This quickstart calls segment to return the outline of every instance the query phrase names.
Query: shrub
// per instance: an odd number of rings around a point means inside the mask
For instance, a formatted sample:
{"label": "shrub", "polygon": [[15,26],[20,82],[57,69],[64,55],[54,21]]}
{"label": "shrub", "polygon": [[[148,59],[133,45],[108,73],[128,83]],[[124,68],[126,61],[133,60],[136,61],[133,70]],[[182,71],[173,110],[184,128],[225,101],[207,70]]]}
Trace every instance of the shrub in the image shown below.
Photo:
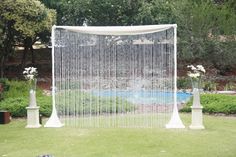
{"label": "shrub", "polygon": [[4,78],[0,78],[0,82],[3,86],[3,90],[6,91],[8,91],[10,86],[9,83],[8,79]]}
{"label": "shrub", "polygon": [[[9,85],[8,90],[5,90],[3,94],[3,100],[0,101],[0,110],[6,110],[10,112],[13,117],[22,117],[26,116],[26,107],[28,106],[29,102],[29,84],[25,81],[14,81],[4,80],[6,85]],[[42,114],[44,116],[50,116],[52,108],[51,105],[52,105],[51,100],[51,96],[49,96],[43,95],[43,93],[41,89],[37,89],[36,95],[37,101],[37,105],[40,106],[40,114]]]}
{"label": "shrub", "polygon": [[26,98],[22,97],[18,97],[20,98],[10,98],[4,99],[4,100],[0,102],[0,109],[2,110],[6,110],[10,112],[13,117],[22,117],[26,116],[26,109],[25,109],[28,103]]}
{"label": "shrub", "polygon": [[49,117],[51,115],[52,109],[52,97],[50,96],[41,96],[37,97],[37,105],[40,106],[40,114],[42,114],[42,116]]}
{"label": "shrub", "polygon": [[[7,80],[6,82],[8,86],[9,84],[9,90],[4,92],[3,94],[3,98],[7,98],[12,97],[10,98],[26,97],[28,98],[29,96],[29,92],[30,86],[28,82],[26,81],[22,81],[10,80],[12,81]],[[37,96],[42,96],[43,94],[42,95],[42,90],[38,88],[37,89],[37,93],[36,91]]]}
{"label": "shrub", "polygon": [[[202,95],[201,96],[201,104],[203,107],[203,112],[206,113],[214,114],[217,113],[232,114],[236,114],[236,96],[231,95],[217,94],[204,94]],[[191,108],[190,108],[192,105],[192,99],[179,111],[184,112],[191,112]]]}
{"label": "shrub", "polygon": [[[6,98],[0,102],[0,110],[6,110],[10,112],[12,117],[25,117],[27,112],[26,107],[28,106],[29,102],[28,97],[23,97],[13,98],[9,97],[11,98]],[[42,114],[44,116],[50,116],[51,112],[51,97],[49,96],[39,96],[41,97],[37,97],[37,105],[40,106],[40,114]]]}

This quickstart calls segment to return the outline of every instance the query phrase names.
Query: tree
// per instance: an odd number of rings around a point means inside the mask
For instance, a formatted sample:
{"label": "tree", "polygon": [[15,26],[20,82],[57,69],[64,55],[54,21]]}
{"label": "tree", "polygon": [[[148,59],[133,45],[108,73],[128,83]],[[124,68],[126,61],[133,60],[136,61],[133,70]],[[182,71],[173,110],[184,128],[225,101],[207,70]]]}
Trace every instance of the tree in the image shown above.
{"label": "tree", "polygon": [[90,25],[94,25],[98,26],[105,25],[105,26],[110,25],[112,26],[121,25],[125,26],[130,25],[136,25],[137,23],[135,18],[138,13],[139,9],[141,6],[144,0],[125,0],[121,1],[113,0],[103,0],[99,1],[95,0],[91,0],[89,6],[90,15],[88,18],[88,24]]}
{"label": "tree", "polygon": [[24,47],[24,53],[22,59],[22,67],[26,66],[25,65],[25,61],[26,55],[29,49],[31,50],[32,54],[32,61],[34,64],[33,49],[32,45],[39,39],[41,34],[45,34],[45,32],[50,33],[51,27],[55,22],[56,13],[54,10],[48,9],[42,4],[38,0],[3,0],[0,7],[0,16],[3,22],[4,26],[4,33],[6,37],[4,40],[5,42],[4,44],[5,48],[4,53],[6,57],[11,53],[10,49],[12,49],[14,43],[23,43]]}
{"label": "tree", "polygon": [[[0,19],[0,59],[1,67],[5,64],[1,63],[4,61],[4,55],[5,57],[4,50],[4,45],[3,44],[4,40],[4,36],[3,29],[4,29],[2,21]],[[3,68],[1,68],[1,78],[3,74],[3,70],[2,72]]]}
{"label": "tree", "polygon": [[89,5],[90,0],[69,0],[71,1],[63,0],[41,0],[42,3],[49,8],[54,9],[57,11],[57,25],[66,25],[75,26],[82,25],[86,19],[89,15]]}
{"label": "tree", "polygon": [[225,5],[220,4],[216,4],[211,1],[205,1],[201,0],[199,1],[177,0],[173,5],[173,14],[176,15],[176,22],[178,25],[178,33],[180,40],[178,40],[179,45],[178,48],[179,55],[179,59],[182,59],[194,62],[201,60],[201,61],[212,65],[222,72],[229,68],[231,65],[235,64],[233,60],[236,56],[235,51],[232,45],[235,45],[235,35],[236,31],[235,27],[236,23],[235,22],[236,16],[233,10]]}
{"label": "tree", "polygon": [[137,24],[135,18],[136,14],[138,13],[138,9],[140,8],[142,4],[145,0],[124,0],[120,1],[114,0],[99,0],[101,1],[93,0],[69,0],[71,1],[60,0],[55,2],[55,0],[41,0],[44,4],[50,8],[56,9],[57,11],[57,24],[60,25],[73,25],[77,26],[81,25],[85,22],[89,25],[97,26],[106,25],[133,25]]}
{"label": "tree", "polygon": [[171,2],[167,0],[152,0],[148,1],[144,1],[139,9],[138,13],[135,17],[137,25],[138,24],[148,25],[153,24],[171,24],[175,22],[175,17],[172,11],[171,4]]}
{"label": "tree", "polygon": [[[14,34],[15,32],[12,27],[12,22],[10,21],[4,21],[4,18],[1,16],[0,16],[0,54],[1,74],[0,74],[2,78],[4,76],[5,62],[7,57],[14,52],[14,42],[15,44]],[[0,6],[0,11],[1,15],[2,15],[2,6]]]}

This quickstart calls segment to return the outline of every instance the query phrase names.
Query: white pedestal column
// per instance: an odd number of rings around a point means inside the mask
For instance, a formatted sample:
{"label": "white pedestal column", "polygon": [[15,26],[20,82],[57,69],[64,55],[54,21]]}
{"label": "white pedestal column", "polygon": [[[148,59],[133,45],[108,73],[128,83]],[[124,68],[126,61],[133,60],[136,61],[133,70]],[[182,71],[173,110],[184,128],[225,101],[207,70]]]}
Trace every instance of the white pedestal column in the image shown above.
{"label": "white pedestal column", "polygon": [[27,111],[27,124],[26,128],[37,128],[41,127],[40,123],[39,122],[39,107],[26,107]]}
{"label": "white pedestal column", "polygon": [[36,101],[36,97],[35,93],[36,94],[35,90],[30,90],[29,103],[29,107],[26,107],[27,111],[27,124],[26,128],[37,128],[41,127],[40,123],[39,122],[39,107],[37,105]]}
{"label": "white pedestal column", "polygon": [[203,108],[200,103],[200,97],[199,90],[196,88],[194,88],[193,91],[193,104],[191,108],[192,108],[192,121],[190,127],[189,125],[190,129],[204,129],[205,127],[203,125],[203,119],[202,108]]}

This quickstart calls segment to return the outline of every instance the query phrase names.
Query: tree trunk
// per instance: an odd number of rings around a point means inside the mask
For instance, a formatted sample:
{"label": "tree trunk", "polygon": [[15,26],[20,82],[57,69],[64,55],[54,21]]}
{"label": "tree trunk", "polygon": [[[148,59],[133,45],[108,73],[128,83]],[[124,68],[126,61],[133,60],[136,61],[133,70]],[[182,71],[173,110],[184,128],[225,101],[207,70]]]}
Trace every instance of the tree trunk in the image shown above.
{"label": "tree trunk", "polygon": [[25,67],[26,63],[26,58],[28,50],[28,46],[25,46],[23,53],[22,59],[21,62],[21,70]]}
{"label": "tree trunk", "polygon": [[35,63],[34,50],[32,44],[30,47],[31,55],[32,59],[31,57],[32,61],[33,66]]}
{"label": "tree trunk", "polygon": [[1,78],[5,77],[4,76],[5,62],[5,57],[4,54],[1,58]]}

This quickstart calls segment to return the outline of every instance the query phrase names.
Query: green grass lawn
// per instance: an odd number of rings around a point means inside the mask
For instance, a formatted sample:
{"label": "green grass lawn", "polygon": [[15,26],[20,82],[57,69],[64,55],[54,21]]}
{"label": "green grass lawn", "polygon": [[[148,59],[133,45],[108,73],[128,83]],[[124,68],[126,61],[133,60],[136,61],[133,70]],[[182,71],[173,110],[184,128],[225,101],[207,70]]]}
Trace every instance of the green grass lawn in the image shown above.
{"label": "green grass lawn", "polygon": [[[26,121],[25,119],[21,119],[13,120],[10,124],[4,125],[0,125],[0,157],[35,157],[38,155],[47,154],[51,154],[55,157],[85,157],[89,156],[100,157],[196,157],[236,157],[236,117],[217,117],[204,115],[205,130],[191,130],[187,129],[177,130],[169,130],[162,128],[149,129],[139,128],[102,128],[86,129],[65,127],[61,128],[51,128],[25,129]],[[180,114],[186,126],[190,126],[191,115],[189,114]]]}

